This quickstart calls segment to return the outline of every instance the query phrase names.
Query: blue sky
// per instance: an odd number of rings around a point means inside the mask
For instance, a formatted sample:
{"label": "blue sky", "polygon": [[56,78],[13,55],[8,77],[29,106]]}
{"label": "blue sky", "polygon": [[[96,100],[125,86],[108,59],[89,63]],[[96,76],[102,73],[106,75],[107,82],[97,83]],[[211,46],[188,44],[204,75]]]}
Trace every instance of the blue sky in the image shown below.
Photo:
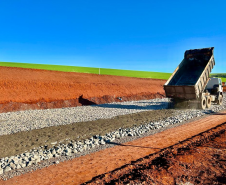
{"label": "blue sky", "polygon": [[226,0],[211,1],[205,0],[194,0],[186,1],[176,0],[172,1],[162,0],[158,1],[144,0],[83,0],[56,0],[52,1],[48,0],[0,0],[0,61],[64,65],[111,68],[147,71],[168,72],[173,72],[176,67],[182,60],[185,50],[190,49],[209,47],[215,47],[214,56],[215,54],[216,65],[212,72],[226,72]]}

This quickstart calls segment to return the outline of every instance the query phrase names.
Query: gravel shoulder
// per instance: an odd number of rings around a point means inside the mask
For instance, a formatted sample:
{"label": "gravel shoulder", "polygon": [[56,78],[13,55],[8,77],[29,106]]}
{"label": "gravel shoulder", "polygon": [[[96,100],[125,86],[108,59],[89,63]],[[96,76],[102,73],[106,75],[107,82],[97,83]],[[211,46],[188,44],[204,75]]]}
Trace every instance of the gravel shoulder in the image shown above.
{"label": "gravel shoulder", "polygon": [[141,125],[147,123],[158,121],[165,119],[175,114],[175,111],[170,109],[160,110],[148,111],[136,113],[125,115],[117,116],[111,119],[100,119],[95,121],[81,122],[64,125],[55,126],[47,127],[40,129],[35,129],[28,131],[18,132],[14,134],[0,136],[0,144],[1,148],[0,153],[0,158],[19,154],[41,146],[46,146],[46,149],[50,148],[57,144],[62,143],[66,144],[72,141],[79,141],[84,140],[96,135],[104,135],[108,133],[116,130],[120,128],[128,128]]}
{"label": "gravel shoulder", "polygon": [[0,135],[5,135],[12,134],[18,132],[25,131],[29,131],[35,129],[39,129],[47,127],[63,125],[67,125],[75,123],[93,121],[103,119],[110,119],[117,116],[136,113],[144,111],[166,109],[168,106],[168,98],[156,98],[158,99],[153,99],[137,101],[122,102],[89,106],[82,106],[70,108],[49,109],[39,110],[30,110],[14,112],[2,113],[0,115]]}
{"label": "gravel shoulder", "polygon": [[[201,111],[202,110],[181,110],[165,109],[168,105],[168,99],[154,99],[154,100],[131,102],[116,103],[97,106],[80,107],[81,109],[86,110],[87,118],[94,121],[89,121],[73,123],[69,123],[62,125],[58,125],[60,122],[55,126],[45,127],[40,129],[30,126],[27,131],[18,132],[0,136],[0,145],[3,150],[0,151],[0,176],[2,171],[2,178],[5,179],[54,164],[105,149],[114,146],[113,144],[107,144],[113,141],[117,143],[123,143],[160,132],[167,129],[181,125],[194,120],[200,119],[214,113],[225,109],[225,99],[223,106],[213,106],[209,109]],[[91,114],[90,118],[87,110],[97,108],[97,110],[100,106],[103,110],[107,110],[108,114],[104,111],[100,111],[99,114]],[[96,119],[101,117],[106,119]],[[49,122],[44,120],[44,124]],[[50,110],[54,112],[59,110]]]}

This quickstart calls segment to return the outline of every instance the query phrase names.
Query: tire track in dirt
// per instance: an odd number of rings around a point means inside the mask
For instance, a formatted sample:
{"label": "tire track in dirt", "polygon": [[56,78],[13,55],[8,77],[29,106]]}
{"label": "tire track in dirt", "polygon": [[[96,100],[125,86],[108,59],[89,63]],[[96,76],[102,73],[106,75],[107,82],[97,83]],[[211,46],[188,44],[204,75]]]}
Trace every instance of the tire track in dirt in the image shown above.
{"label": "tire track in dirt", "polygon": [[164,131],[160,133],[139,139],[131,142],[125,143],[123,145],[117,144],[118,146],[84,156],[68,161],[29,173],[10,179],[6,181],[1,180],[0,183],[3,185],[11,185],[18,184],[16,185],[43,184],[80,184],[90,180],[94,177],[111,171],[125,165],[151,154],[155,154],[164,149],[172,146],[185,140],[215,127],[225,122],[226,122],[226,111],[218,114],[211,115],[200,120],[195,121]]}

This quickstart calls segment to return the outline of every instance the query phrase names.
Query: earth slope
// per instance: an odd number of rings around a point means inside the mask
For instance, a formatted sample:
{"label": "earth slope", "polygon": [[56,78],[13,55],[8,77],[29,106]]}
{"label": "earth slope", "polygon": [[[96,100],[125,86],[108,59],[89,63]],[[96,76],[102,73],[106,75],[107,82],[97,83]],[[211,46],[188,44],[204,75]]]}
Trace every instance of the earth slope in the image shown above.
{"label": "earth slope", "polygon": [[45,70],[31,69],[4,67],[0,67],[0,95],[0,112],[16,111],[20,110],[35,109],[58,108],[63,107],[70,107],[82,105],[87,105],[105,103],[119,101],[137,100],[155,98],[164,96],[163,86],[166,80],[147,79],[102,75],[68,72],[49,71]]}

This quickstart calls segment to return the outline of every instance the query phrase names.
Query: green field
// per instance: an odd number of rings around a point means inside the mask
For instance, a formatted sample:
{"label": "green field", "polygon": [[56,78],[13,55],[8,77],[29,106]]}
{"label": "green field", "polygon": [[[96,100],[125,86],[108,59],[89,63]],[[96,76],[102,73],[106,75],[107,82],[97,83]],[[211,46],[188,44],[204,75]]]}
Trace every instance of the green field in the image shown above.
{"label": "green field", "polygon": [[[13,67],[29,68],[38,69],[50,70],[68,72],[77,72],[86,73],[99,74],[99,68],[83,67],[72,66],[56,65],[37,64],[19,63],[4,62],[0,62],[0,66]],[[150,78],[157,79],[167,79],[170,77],[171,73],[152,72],[140,71],[124,70],[112,69],[100,68],[100,74],[105,75],[128,76],[126,77]]]}
{"label": "green field", "polygon": [[222,79],[222,82],[226,82],[226,73],[214,73],[210,74],[210,77],[217,77]]}
{"label": "green field", "polygon": [[[100,70],[100,74],[105,75],[128,76],[127,77],[147,78],[160,79],[167,79],[170,77],[171,73],[152,72],[142,71],[124,70],[114,69],[100,68],[84,67],[72,66],[56,65],[38,64],[20,63],[4,62],[0,62],[0,66],[13,67],[30,68],[37,69],[50,70],[68,72],[75,72],[86,73],[99,74],[99,70]],[[221,78],[223,82],[226,82],[226,73],[214,73],[210,74],[210,77],[217,77]]]}

